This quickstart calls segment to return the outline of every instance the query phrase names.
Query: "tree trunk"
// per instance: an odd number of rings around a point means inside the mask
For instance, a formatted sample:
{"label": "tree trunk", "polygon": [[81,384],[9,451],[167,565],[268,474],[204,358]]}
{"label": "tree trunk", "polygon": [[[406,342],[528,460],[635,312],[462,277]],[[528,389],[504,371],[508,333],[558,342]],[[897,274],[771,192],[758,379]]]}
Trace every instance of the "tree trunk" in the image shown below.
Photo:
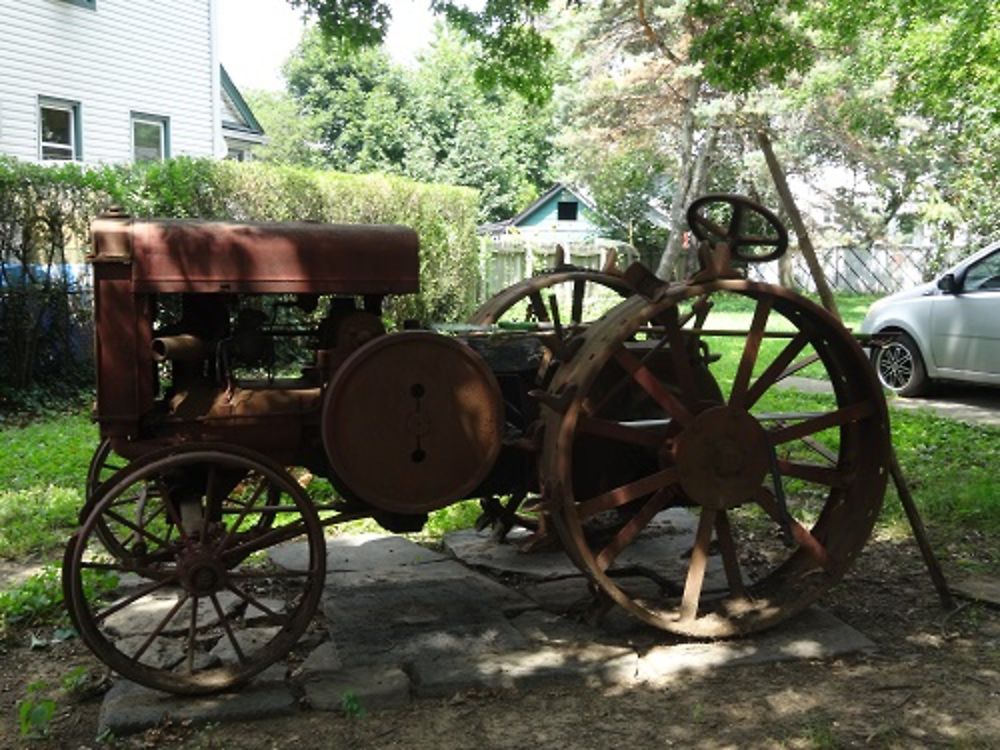
{"label": "tree trunk", "polygon": [[777,192],[797,236],[799,247],[808,265],[823,306],[837,318],[841,318],[835,299],[819,263],[804,222],[791,194],[785,174],[774,152],[768,133],[763,127],[756,132],[757,140],[766,161]]}
{"label": "tree trunk", "polygon": [[792,290],[796,289],[796,284],[794,276],[794,266],[792,254],[789,250],[778,260],[779,268],[779,282],[782,286]]}
{"label": "tree trunk", "polygon": [[[714,150],[719,128],[715,125],[710,125],[706,135],[700,147],[684,203],[685,208],[691,204],[694,200],[705,192],[708,180],[708,174],[711,161],[711,155]],[[688,248],[687,257],[685,263],[685,277],[689,277],[699,270],[696,249],[693,245]]]}
{"label": "tree trunk", "polygon": [[693,159],[695,128],[695,117],[694,113],[701,79],[693,78],[688,81],[686,93],[687,97],[682,122],[680,151],[681,159],[677,183],[674,189],[669,213],[670,227],[668,239],[656,270],[656,276],[669,281],[673,275],[675,262],[682,248],[682,239],[685,228],[684,215],[687,197],[695,164]]}

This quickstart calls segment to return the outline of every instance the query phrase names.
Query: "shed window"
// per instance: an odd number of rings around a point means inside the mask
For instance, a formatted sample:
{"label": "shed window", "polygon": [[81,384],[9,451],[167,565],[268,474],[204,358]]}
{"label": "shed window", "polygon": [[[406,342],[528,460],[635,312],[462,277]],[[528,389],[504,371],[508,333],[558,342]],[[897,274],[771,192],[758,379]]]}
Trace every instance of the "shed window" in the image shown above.
{"label": "shed window", "polygon": [[143,114],[133,113],[132,118],[132,135],[133,155],[134,161],[157,161],[169,157],[169,122],[167,118]]}
{"label": "shed window", "polygon": [[575,221],[578,217],[578,203],[575,201],[560,201],[557,206],[558,220],[563,221]]}
{"label": "shed window", "polygon": [[80,158],[79,105],[76,103],[42,99],[39,103],[39,138],[40,158],[45,161],[69,161]]}

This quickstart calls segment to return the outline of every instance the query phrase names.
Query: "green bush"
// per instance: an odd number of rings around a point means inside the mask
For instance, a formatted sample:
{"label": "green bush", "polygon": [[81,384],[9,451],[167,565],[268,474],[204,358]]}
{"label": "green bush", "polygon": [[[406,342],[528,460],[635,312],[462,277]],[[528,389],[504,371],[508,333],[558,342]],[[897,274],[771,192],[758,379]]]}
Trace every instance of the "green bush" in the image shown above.
{"label": "green bush", "polygon": [[396,320],[453,321],[464,319],[473,308],[478,267],[475,231],[479,195],[471,189],[418,183],[404,178],[375,175],[352,175],[299,168],[186,158],[144,164],[90,167],[71,165],[57,167],[39,166],[0,156],[0,342],[6,352],[0,363],[0,401],[34,384],[66,379],[67,373],[82,373],[81,379],[89,382],[88,349],[78,331],[87,327],[90,299],[70,294],[72,283],[57,273],[66,263],[81,260],[86,250],[87,229],[94,216],[110,204],[118,204],[135,217],[194,218],[242,221],[286,221],[311,220],[332,223],[396,223],[410,226],[419,234],[421,246],[421,292],[390,301],[388,311]]}

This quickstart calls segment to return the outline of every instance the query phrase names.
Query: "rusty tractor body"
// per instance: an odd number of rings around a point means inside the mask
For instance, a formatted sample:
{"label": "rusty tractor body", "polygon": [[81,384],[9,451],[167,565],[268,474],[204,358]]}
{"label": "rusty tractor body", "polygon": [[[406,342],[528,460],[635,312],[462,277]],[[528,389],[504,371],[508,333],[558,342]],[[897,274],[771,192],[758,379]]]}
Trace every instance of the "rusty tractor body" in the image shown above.
{"label": "rusty tractor body", "polygon": [[[651,625],[696,638],[741,635],[774,625],[806,607],[842,576],[871,532],[884,494],[889,441],[884,399],[859,347],[833,317],[793,292],[743,280],[738,265],[780,256],[788,237],[770,212],[737,196],[708,196],[692,205],[688,218],[700,244],[701,270],[687,282],[666,284],[637,264],[623,273],[561,267],[505,290],[481,307],[468,326],[387,331],[381,317],[384,297],[418,291],[418,239],[407,227],[142,221],[107,213],[93,225],[99,444],[87,480],[87,500],[63,562],[66,603],[82,638],[106,664],[138,683],[179,693],[204,693],[239,685],[290,651],[315,614],[326,571],[323,527],[369,516],[392,531],[419,530],[430,512],[466,498],[479,498],[499,537],[517,523],[532,528],[534,544],[558,542],[593,583],[598,599],[617,603]],[[808,366],[831,380],[835,396],[808,412],[783,410],[779,382]],[[634,556],[645,538],[656,533],[688,533],[689,551],[653,570]],[[304,537],[306,553],[298,566],[277,566],[270,553],[276,546]],[[588,308],[595,284],[621,303],[600,314]],[[750,326],[732,327],[733,310],[746,313]],[[725,361],[734,363],[724,378],[715,373]]]}

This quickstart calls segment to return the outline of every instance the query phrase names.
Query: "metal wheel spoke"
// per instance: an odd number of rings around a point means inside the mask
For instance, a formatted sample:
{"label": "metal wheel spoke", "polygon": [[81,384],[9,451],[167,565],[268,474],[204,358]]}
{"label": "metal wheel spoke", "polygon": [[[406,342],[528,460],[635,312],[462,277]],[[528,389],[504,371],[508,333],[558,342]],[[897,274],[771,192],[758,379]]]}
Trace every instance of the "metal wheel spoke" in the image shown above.
{"label": "metal wheel spoke", "polygon": [[308,570],[278,570],[274,571],[252,570],[247,570],[243,571],[234,571],[229,574],[229,579],[244,580],[260,580],[288,578],[296,578],[309,576],[312,572]]}
{"label": "metal wheel spoke", "polygon": [[779,381],[786,369],[805,347],[809,342],[809,337],[800,331],[793,339],[789,341],[774,360],[760,376],[743,398],[743,409],[749,409],[760,400],[770,387]]}
{"label": "metal wheel spoke", "polygon": [[146,491],[142,491],[138,493],[139,494],[120,497],[111,503],[108,507],[120,507],[138,504],[143,504],[152,498],[158,498],[160,493],[151,493]]}
{"label": "metal wheel spoke", "polygon": [[229,622],[215,594],[211,592],[210,597],[213,607],[226,634],[236,654],[238,660],[240,664],[246,664],[247,660],[238,641],[233,633]]}
{"label": "metal wheel spoke", "polygon": [[795,542],[823,569],[829,570],[832,565],[832,560],[824,545],[807,529],[794,518],[784,516],[771,492],[765,488],[761,488],[753,498],[777,524],[782,525],[787,522]]}
{"label": "metal wheel spoke", "polygon": [[772,299],[768,297],[763,297],[758,300],[736,375],[734,379],[729,401],[730,405],[737,407],[744,407],[747,399],[747,390],[758,356],[763,335],[772,305]]}
{"label": "metal wheel spoke", "polygon": [[685,426],[691,421],[692,415],[680,399],[642,363],[622,346],[616,349],[614,355],[615,359],[629,374],[641,388],[675,419]]}
{"label": "metal wheel spoke", "polygon": [[93,619],[98,623],[115,613],[134,603],[140,599],[176,580],[176,576],[172,576],[153,582],[142,587],[131,595],[115,601],[107,608],[94,615]]}
{"label": "metal wheel spoke", "polygon": [[263,505],[254,509],[249,508],[245,509],[241,506],[239,508],[225,509],[222,510],[222,515],[239,515],[245,510],[252,510],[259,515],[275,515],[281,513],[291,513],[299,511],[296,505]]}
{"label": "metal wheel spoke", "polygon": [[628,546],[648,524],[657,513],[664,508],[671,495],[667,490],[660,490],[646,502],[638,513],[626,523],[596,557],[596,562],[599,568],[603,571],[607,569],[622,550]]}
{"label": "metal wheel spoke", "polygon": [[823,458],[827,460],[829,464],[835,465],[839,462],[837,452],[827,446],[819,441],[809,437],[803,437],[801,442]]}
{"label": "metal wheel spoke", "polygon": [[[261,477],[250,498],[247,504],[241,507],[238,513],[238,516],[232,525],[228,528],[226,533],[220,542],[217,546],[217,553],[225,551],[235,536],[240,526],[249,514],[262,494],[267,482],[266,477]],[[226,514],[225,509],[221,513]]]}
{"label": "metal wheel spoke", "polygon": [[153,580],[160,580],[164,578],[168,578],[172,580],[175,577],[172,572],[154,568],[142,567],[131,565],[125,565],[121,563],[101,563],[81,561],[79,568],[86,569],[110,572],[131,573]]}
{"label": "metal wheel spoke", "polygon": [[848,473],[834,468],[778,458],[778,466],[782,475],[795,478],[822,485],[835,488],[846,488],[852,480],[852,476]]}
{"label": "metal wheel spoke", "polygon": [[583,308],[586,286],[586,281],[582,279],[576,279],[573,283],[572,299],[570,323],[575,326],[581,325],[583,318]]}
{"label": "metal wheel spoke", "polygon": [[168,546],[168,542],[149,531],[131,522],[119,514],[113,511],[109,508],[105,509],[105,514],[112,519],[136,533],[154,542],[160,547],[164,547]]}
{"label": "metal wheel spoke", "polygon": [[186,661],[187,663],[187,671],[189,675],[193,673],[195,644],[196,644],[197,622],[199,598],[196,594],[192,599],[191,614],[187,643]]}
{"label": "metal wheel spoke", "polygon": [[230,580],[226,588],[249,604],[263,612],[268,619],[278,624],[283,624],[288,620],[288,616],[277,613],[272,610],[257,599],[234,584]]}
{"label": "metal wheel spoke", "polygon": [[528,294],[531,308],[538,322],[550,322],[550,315],[539,290],[534,290]]}
{"label": "metal wheel spoke", "polygon": [[651,430],[638,426],[632,426],[628,423],[582,415],[577,422],[577,431],[584,434],[616,441],[632,445],[636,445],[655,449],[659,449],[663,443],[665,436],[663,432]]}
{"label": "metal wheel spoke", "polygon": [[731,596],[744,597],[745,593],[737,551],[733,536],[732,529],[727,512],[723,510],[716,513],[715,524],[715,531]]}
{"label": "metal wheel spoke", "polygon": [[690,620],[696,618],[709,555],[709,548],[717,511],[713,508],[705,507],[701,512],[694,542],[692,549],[685,583],[679,610],[679,619],[684,620]]}
{"label": "metal wheel spoke", "polygon": [[136,663],[175,616],[180,609],[189,598],[188,592],[184,592],[183,594],[169,611],[165,617],[149,635],[136,652],[131,656],[131,660]]}
{"label": "metal wheel spoke", "polygon": [[621,506],[657,491],[662,490],[678,481],[678,470],[674,467],[670,467],[603,493],[580,503],[577,510],[579,517],[584,519],[599,513]]}
{"label": "metal wheel spoke", "polygon": [[809,436],[832,427],[841,426],[866,418],[874,412],[875,407],[871,402],[862,401],[818,416],[809,418],[797,423],[778,428],[769,432],[769,439],[773,445],[777,445]]}
{"label": "metal wheel spoke", "polygon": [[780,381],[789,377],[811,365],[821,361],[819,354],[813,354],[803,358],[788,366],[779,374],[776,380]]}
{"label": "metal wheel spoke", "polygon": [[304,521],[300,520],[283,527],[271,530],[261,535],[230,548],[221,553],[224,558],[238,558],[294,538],[306,532],[306,526]]}

